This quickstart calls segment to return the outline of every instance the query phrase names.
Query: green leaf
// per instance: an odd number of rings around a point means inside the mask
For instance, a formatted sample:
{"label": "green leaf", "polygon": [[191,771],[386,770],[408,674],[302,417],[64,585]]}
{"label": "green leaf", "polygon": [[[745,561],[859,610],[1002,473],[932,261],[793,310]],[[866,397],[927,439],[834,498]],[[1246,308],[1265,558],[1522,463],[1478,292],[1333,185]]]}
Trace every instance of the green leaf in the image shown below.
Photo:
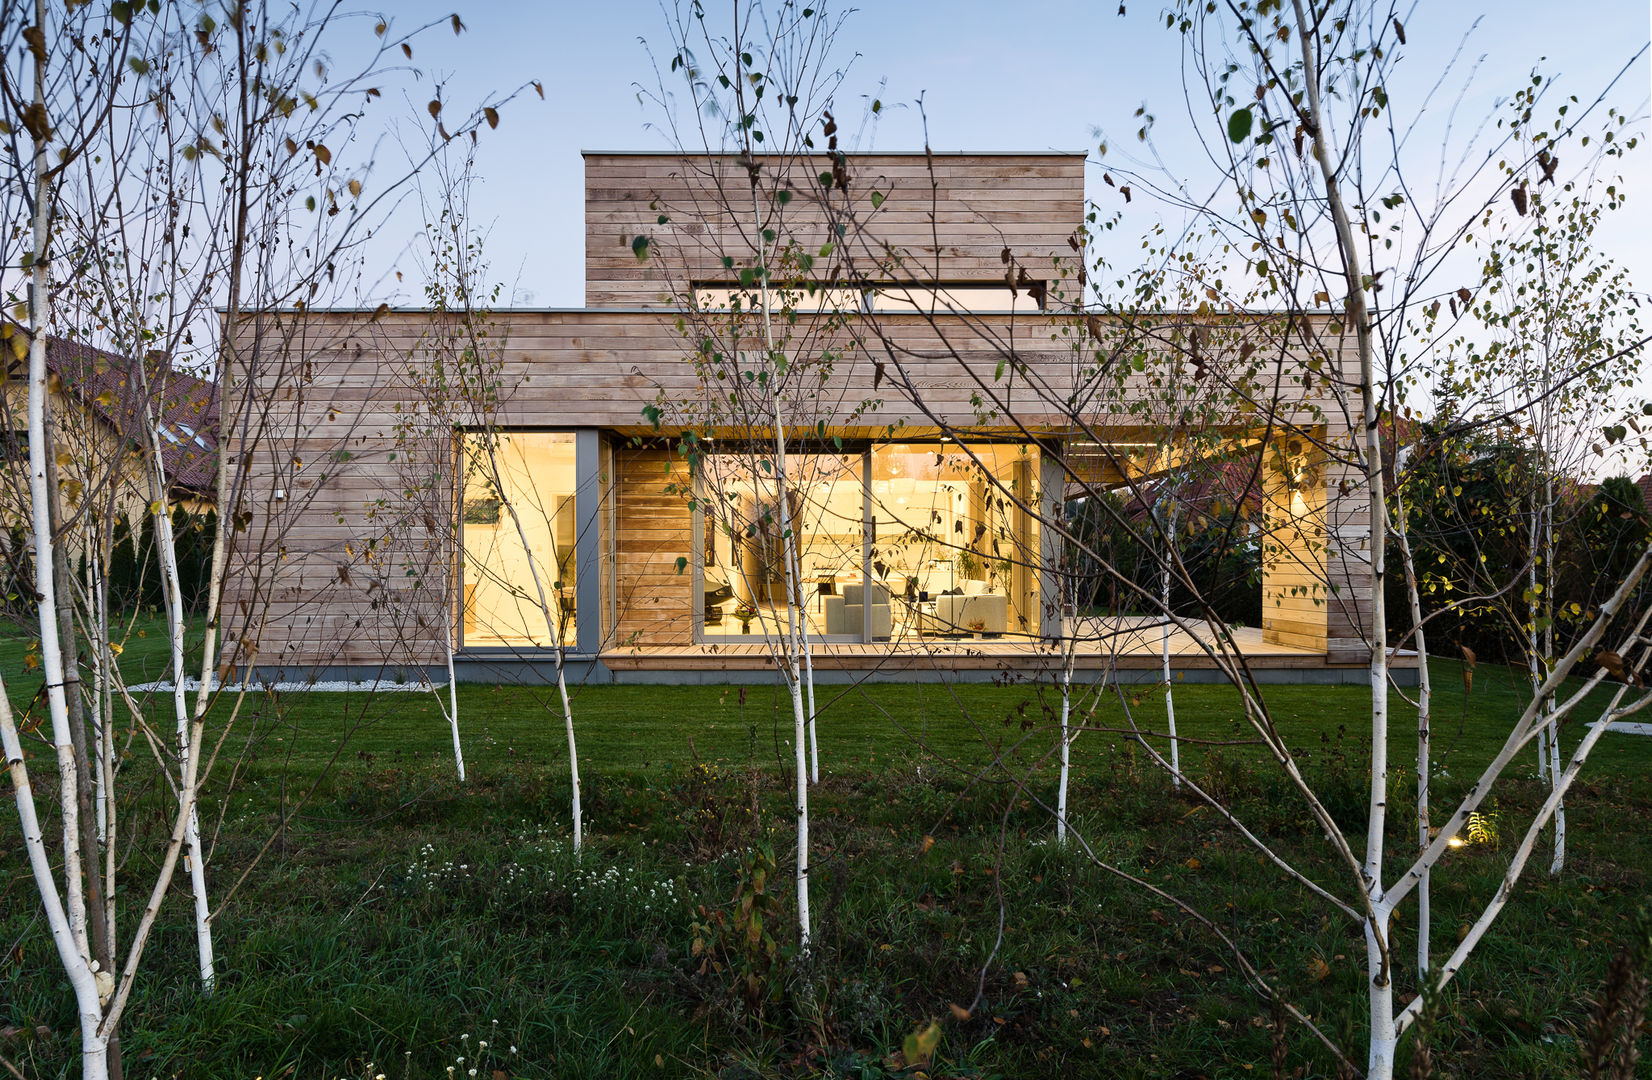
{"label": "green leaf", "polygon": [[1228,124],[1228,134],[1231,141],[1235,143],[1243,142],[1250,135],[1253,125],[1253,114],[1249,108],[1243,108],[1235,111],[1230,117]]}
{"label": "green leaf", "polygon": [[649,238],[643,235],[638,235],[633,240],[631,244],[631,248],[637,259],[642,260],[647,259],[647,252],[650,242]]}
{"label": "green leaf", "polygon": [[871,203],[874,209],[881,207],[885,197],[879,192],[873,191],[870,196]]}
{"label": "green leaf", "polygon": [[680,556],[675,560],[676,572],[679,575],[683,574],[688,564],[688,558]]}

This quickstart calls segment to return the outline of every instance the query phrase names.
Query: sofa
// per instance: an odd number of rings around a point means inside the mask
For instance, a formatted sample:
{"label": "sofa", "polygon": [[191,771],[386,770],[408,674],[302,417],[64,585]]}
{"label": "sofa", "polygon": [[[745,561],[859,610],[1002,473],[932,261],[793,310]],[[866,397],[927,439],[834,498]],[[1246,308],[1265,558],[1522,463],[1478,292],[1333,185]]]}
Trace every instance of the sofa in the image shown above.
{"label": "sofa", "polygon": [[[865,613],[865,585],[858,583],[842,585],[842,595],[829,595],[822,597],[826,635],[847,635],[859,637],[862,632]],[[871,632],[874,640],[891,638],[893,629],[892,612],[888,590],[884,585],[873,585],[871,595]]]}
{"label": "sofa", "polygon": [[931,633],[950,634],[968,633],[1001,634],[1007,631],[1008,615],[1008,597],[1002,594],[975,590],[982,586],[977,582],[967,582],[964,595],[942,595],[935,598],[934,624],[925,628]]}

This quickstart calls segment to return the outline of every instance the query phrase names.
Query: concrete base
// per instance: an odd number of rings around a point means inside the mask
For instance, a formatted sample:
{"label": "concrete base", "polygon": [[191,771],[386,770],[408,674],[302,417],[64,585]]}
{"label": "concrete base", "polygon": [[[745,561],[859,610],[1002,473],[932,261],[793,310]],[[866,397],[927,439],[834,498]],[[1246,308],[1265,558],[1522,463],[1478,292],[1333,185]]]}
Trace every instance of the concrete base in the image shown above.
{"label": "concrete base", "polygon": [[[781,678],[773,668],[681,668],[613,669],[595,657],[568,657],[563,664],[568,685],[772,685]],[[982,683],[1049,679],[1054,671],[1026,664],[952,669],[939,665],[922,669],[904,665],[881,669],[873,665],[861,670],[817,667],[814,674],[816,685],[850,685],[864,683]],[[254,669],[253,680],[265,682],[304,683],[351,681],[402,684],[446,684],[445,666],[388,668],[363,665],[334,665],[307,669],[268,666]],[[455,676],[460,683],[532,685],[552,685],[556,681],[556,662],[550,657],[466,657],[455,658]],[[1269,668],[1253,665],[1252,674],[1263,685],[1366,685],[1370,670],[1363,666]],[[1154,685],[1160,681],[1159,669],[1135,668],[1110,671],[1081,665],[1073,676],[1079,683],[1117,682],[1129,685]],[[1212,685],[1228,681],[1211,667],[1179,667],[1172,663],[1172,680],[1183,685]],[[1416,686],[1418,673],[1414,667],[1395,667],[1390,675],[1399,686]]]}

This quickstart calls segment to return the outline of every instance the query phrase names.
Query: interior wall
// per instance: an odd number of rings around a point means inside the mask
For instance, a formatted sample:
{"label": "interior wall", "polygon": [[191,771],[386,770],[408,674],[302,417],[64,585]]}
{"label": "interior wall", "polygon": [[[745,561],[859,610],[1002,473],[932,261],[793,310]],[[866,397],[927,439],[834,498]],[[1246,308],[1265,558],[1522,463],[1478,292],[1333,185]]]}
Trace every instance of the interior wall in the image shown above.
{"label": "interior wall", "polygon": [[1305,440],[1293,439],[1264,448],[1262,566],[1263,583],[1262,612],[1264,641],[1324,653],[1328,640],[1328,605],[1326,495],[1322,455]]}
{"label": "interior wall", "polygon": [[[564,643],[571,648],[576,640],[575,586],[577,573],[575,501],[575,437],[570,433],[513,433],[493,436],[491,462],[484,435],[466,435],[463,441],[464,495],[461,530],[464,555],[463,644],[468,647],[506,646],[528,648],[552,647],[556,643],[533,579],[536,571]],[[503,502],[508,501],[520,520],[521,532]]]}

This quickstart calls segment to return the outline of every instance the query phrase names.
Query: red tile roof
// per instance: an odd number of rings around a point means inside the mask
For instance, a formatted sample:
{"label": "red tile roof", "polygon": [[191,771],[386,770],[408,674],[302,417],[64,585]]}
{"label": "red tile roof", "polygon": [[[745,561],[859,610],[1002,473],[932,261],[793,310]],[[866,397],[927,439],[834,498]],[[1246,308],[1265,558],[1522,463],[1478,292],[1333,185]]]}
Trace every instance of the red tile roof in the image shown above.
{"label": "red tile roof", "polygon": [[91,413],[123,439],[145,439],[145,414],[158,411],[162,463],[173,493],[211,497],[215,487],[219,414],[218,385],[211,381],[174,367],[164,355],[153,354],[145,359],[150,393],[160,409],[146,409],[141,398],[143,385],[130,358],[54,336],[47,343],[47,366],[62,382],[65,392],[81,400]]}

